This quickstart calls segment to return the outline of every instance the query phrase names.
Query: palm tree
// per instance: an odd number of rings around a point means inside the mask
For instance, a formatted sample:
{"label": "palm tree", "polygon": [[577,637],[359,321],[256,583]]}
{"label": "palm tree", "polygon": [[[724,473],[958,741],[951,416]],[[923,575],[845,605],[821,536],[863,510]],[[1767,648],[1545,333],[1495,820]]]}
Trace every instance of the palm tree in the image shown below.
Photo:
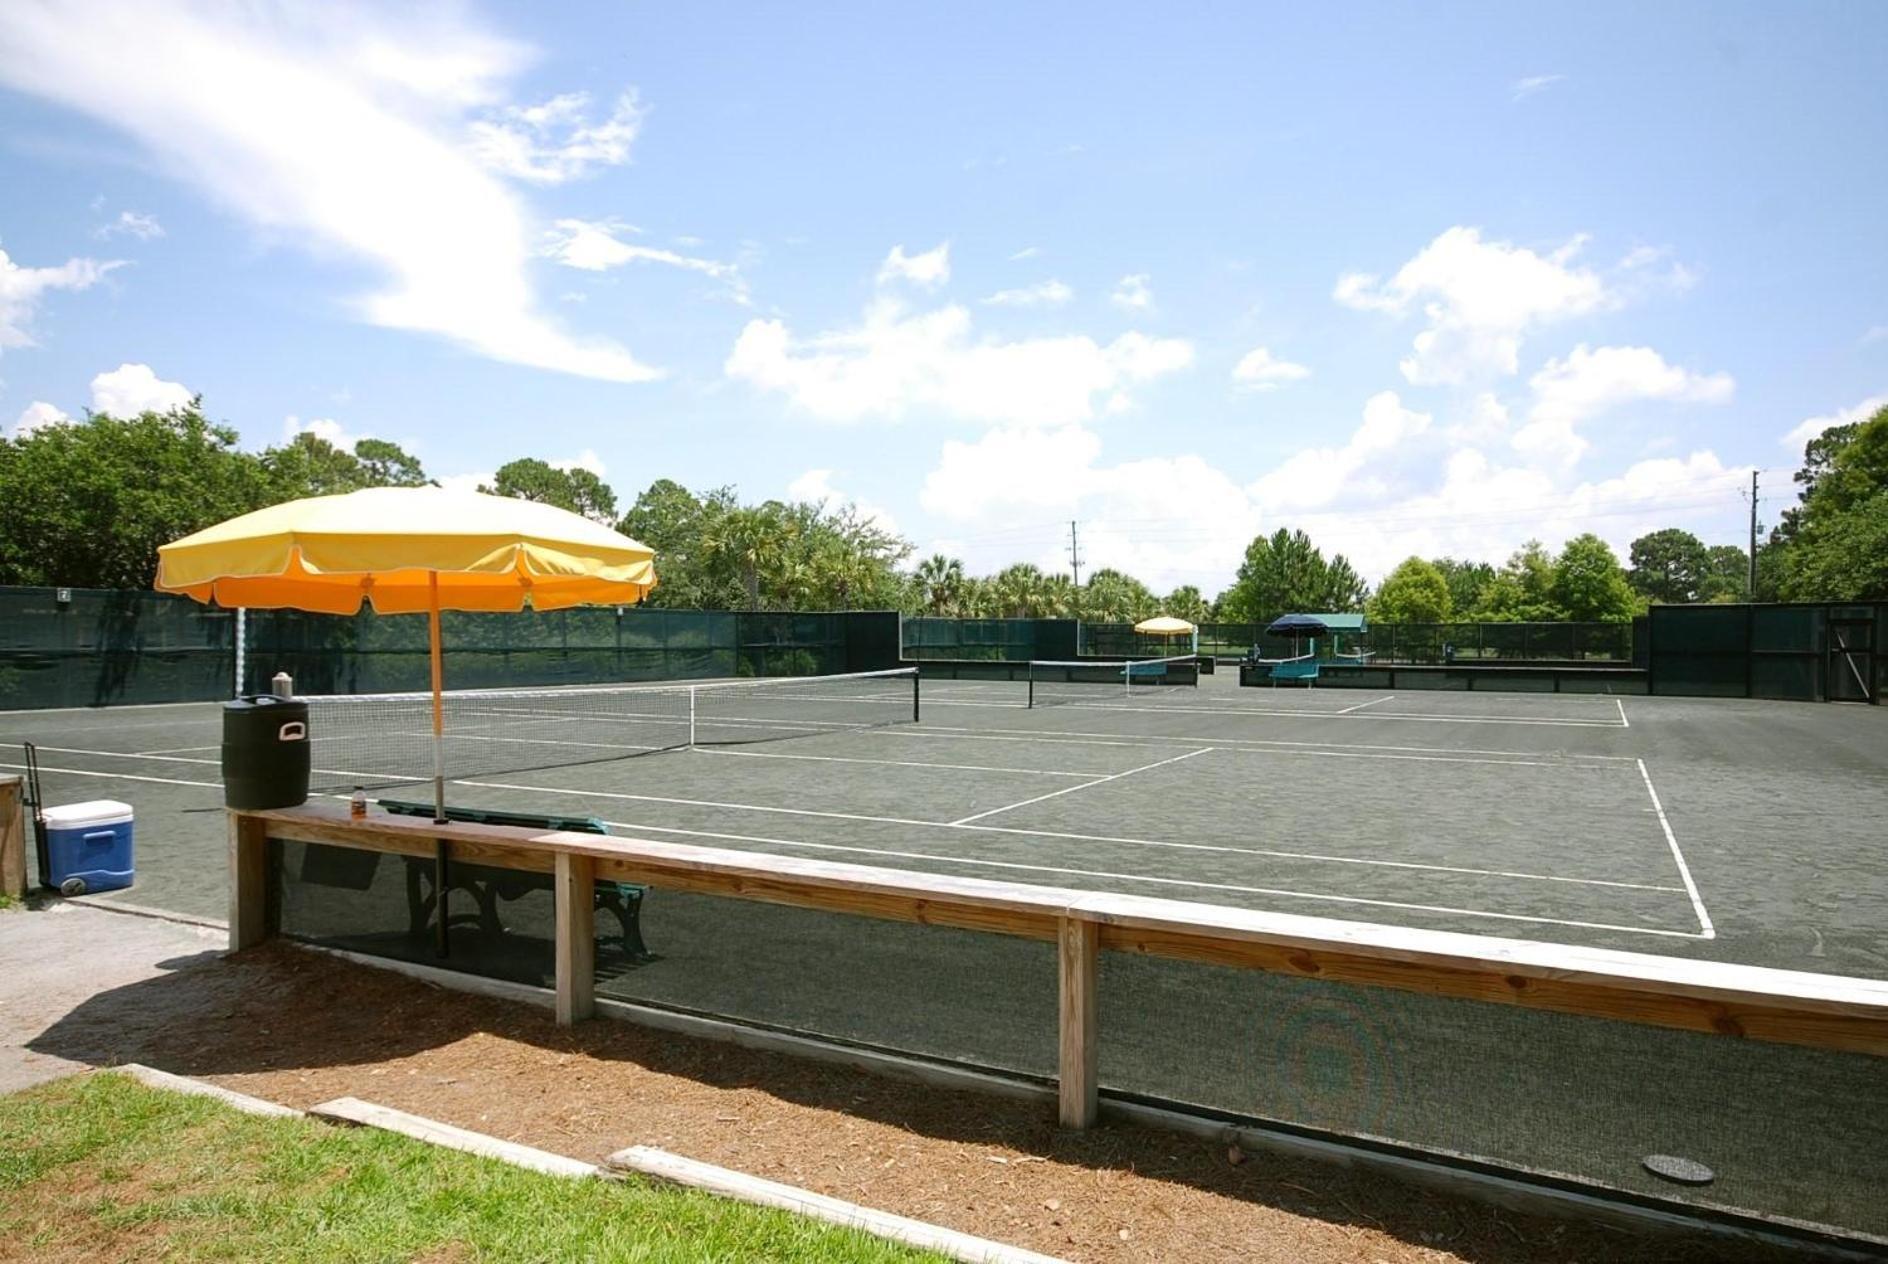
{"label": "palm tree", "polygon": [[959,603],[964,595],[965,577],[964,566],[961,560],[935,554],[918,564],[915,574],[924,601],[933,615],[942,615]]}

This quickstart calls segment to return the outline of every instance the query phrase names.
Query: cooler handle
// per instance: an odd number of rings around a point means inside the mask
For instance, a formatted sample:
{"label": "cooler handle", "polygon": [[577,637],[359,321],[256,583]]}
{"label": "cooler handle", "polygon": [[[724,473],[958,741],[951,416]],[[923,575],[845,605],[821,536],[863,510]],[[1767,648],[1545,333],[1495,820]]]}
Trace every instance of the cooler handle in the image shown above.
{"label": "cooler handle", "polygon": [[283,724],[278,731],[278,740],[282,742],[290,742],[306,740],[306,723],[298,721],[291,721]]}
{"label": "cooler handle", "polygon": [[81,841],[87,843],[102,839],[116,839],[116,830],[106,829],[105,830],[91,831],[84,833],[81,837]]}

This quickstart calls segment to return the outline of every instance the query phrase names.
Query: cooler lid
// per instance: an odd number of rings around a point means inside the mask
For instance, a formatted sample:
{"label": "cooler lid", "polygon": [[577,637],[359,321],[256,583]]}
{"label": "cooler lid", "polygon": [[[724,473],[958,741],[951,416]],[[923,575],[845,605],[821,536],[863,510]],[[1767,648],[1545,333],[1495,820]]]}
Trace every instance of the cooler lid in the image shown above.
{"label": "cooler lid", "polygon": [[43,809],[43,816],[48,829],[69,829],[118,824],[132,821],[133,807],[121,802],[109,800],[99,800],[66,805],[50,806]]}

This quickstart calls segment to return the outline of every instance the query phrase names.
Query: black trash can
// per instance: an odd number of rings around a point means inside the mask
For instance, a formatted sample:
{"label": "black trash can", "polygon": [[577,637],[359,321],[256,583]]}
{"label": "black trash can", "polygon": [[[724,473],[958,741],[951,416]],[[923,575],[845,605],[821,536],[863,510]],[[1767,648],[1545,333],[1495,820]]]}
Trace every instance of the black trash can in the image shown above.
{"label": "black trash can", "polygon": [[308,724],[309,710],[306,700],[263,695],[246,696],[223,704],[223,731],[221,762],[227,807],[256,810],[299,806],[308,798],[311,764]]}

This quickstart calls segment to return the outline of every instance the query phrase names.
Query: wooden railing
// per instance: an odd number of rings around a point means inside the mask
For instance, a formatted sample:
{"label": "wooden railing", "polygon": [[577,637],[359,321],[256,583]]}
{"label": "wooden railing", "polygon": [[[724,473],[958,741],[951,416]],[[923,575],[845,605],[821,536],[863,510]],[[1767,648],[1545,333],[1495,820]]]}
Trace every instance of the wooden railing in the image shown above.
{"label": "wooden railing", "polygon": [[28,833],[26,829],[21,778],[16,775],[0,775],[0,894],[22,899],[27,892],[28,877],[26,853]]}
{"label": "wooden railing", "polygon": [[1726,1036],[1880,1055],[1888,1054],[1888,982],[1221,907],[1108,893],[1033,886],[636,839],[373,815],[352,821],[340,807],[312,805],[289,810],[230,813],[230,945],[237,950],[266,938],[267,840],[277,839],[431,858],[442,841],[456,860],[554,875],[556,1015],[565,1025],[590,1016],[595,1010],[593,885],[597,879],[1054,942],[1060,958],[1060,1118],[1069,1127],[1088,1127],[1097,1118],[1097,959],[1100,951],[1135,952],[1331,981],[1472,999]]}

